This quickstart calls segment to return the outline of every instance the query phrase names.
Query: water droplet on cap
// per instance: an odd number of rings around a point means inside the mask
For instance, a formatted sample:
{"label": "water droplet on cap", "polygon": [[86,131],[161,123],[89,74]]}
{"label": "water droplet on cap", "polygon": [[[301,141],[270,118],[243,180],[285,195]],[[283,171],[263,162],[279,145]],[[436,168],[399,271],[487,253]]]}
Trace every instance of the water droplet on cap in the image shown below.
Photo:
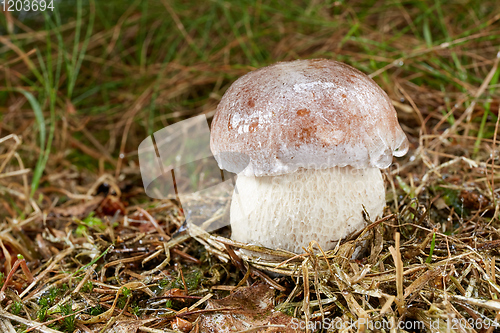
{"label": "water droplet on cap", "polygon": [[399,157],[404,156],[407,152],[409,148],[409,143],[406,137],[405,136],[403,140],[399,145],[394,151],[394,156]]}
{"label": "water droplet on cap", "polygon": [[374,154],[371,159],[372,164],[376,167],[383,169],[384,169],[390,166],[392,162],[392,152],[390,148],[386,148],[386,149],[382,151],[379,153]]}

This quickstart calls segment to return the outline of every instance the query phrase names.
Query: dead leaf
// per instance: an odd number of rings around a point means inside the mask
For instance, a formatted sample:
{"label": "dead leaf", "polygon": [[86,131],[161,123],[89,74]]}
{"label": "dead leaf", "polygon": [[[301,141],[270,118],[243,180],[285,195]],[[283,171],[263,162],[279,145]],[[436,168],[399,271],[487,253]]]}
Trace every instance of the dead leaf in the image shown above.
{"label": "dead leaf", "polygon": [[69,216],[79,218],[87,217],[89,213],[93,211],[97,208],[104,198],[101,196],[95,196],[92,200],[77,204],[72,206],[64,207],[57,207],[52,209],[52,213],[58,216]]}
{"label": "dead leaf", "polygon": [[98,212],[104,215],[113,216],[115,215],[117,211],[119,211],[123,214],[125,214],[125,207],[123,203],[118,197],[111,195],[107,195],[107,196],[100,204],[98,208]]}
{"label": "dead leaf", "polygon": [[180,297],[186,296],[186,292],[183,290],[176,288],[172,288],[165,292],[166,293],[162,296],[167,298],[170,297],[174,298],[179,297],[180,302],[181,301],[186,301]]}
{"label": "dead leaf", "polygon": [[190,332],[193,327],[192,323],[184,319],[177,317],[175,321],[173,322],[172,323],[172,329],[181,331],[182,332],[186,333]]}
{"label": "dead leaf", "polygon": [[305,328],[304,321],[286,315],[279,311],[274,311],[274,296],[275,290],[265,284],[252,285],[254,286],[240,288],[232,294],[220,300],[208,300],[206,310],[234,308],[233,311],[214,312],[202,314],[200,322],[200,332],[231,332],[246,331],[254,328],[256,332],[281,332],[279,333],[305,332],[299,328]]}
{"label": "dead leaf", "polygon": [[459,196],[460,200],[462,201],[464,206],[470,209],[476,210],[487,207],[490,203],[490,201],[485,197],[477,191],[470,191],[462,190]]}
{"label": "dead leaf", "polygon": [[49,248],[50,244],[42,237],[42,234],[38,233],[40,234],[37,234],[35,239],[38,247],[39,248],[38,252],[42,255],[42,257],[46,259],[50,259],[53,255],[50,250]]}

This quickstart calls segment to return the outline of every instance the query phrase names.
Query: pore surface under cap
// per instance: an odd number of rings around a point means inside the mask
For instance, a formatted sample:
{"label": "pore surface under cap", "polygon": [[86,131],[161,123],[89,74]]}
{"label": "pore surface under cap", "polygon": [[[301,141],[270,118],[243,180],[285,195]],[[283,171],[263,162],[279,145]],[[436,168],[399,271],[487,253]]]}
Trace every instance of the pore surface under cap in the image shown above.
{"label": "pore surface under cap", "polygon": [[322,59],[314,59],[279,63],[253,71],[235,81],[222,98],[212,123],[211,149],[221,168],[248,176],[267,176],[291,173],[301,167],[319,169],[348,166],[359,168],[375,167],[386,168],[391,164],[393,155],[402,157],[408,149],[408,141],[398,122],[395,110],[387,94],[371,79],[361,72],[343,63]]}

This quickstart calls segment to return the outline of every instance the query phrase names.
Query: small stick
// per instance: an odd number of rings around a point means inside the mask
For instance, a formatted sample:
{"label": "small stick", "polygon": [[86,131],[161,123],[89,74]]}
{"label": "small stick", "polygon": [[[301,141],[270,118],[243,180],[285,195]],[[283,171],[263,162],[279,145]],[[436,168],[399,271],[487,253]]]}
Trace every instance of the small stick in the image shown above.
{"label": "small stick", "polygon": [[182,269],[180,265],[181,264],[177,264],[175,265],[179,272],[184,286],[184,289],[187,295],[189,293],[188,290],[188,288],[183,274]]}
{"label": "small stick", "polygon": [[170,238],[165,232],[162,228],[156,221],[147,211],[142,208],[138,207],[137,210],[145,216],[153,225],[158,232],[166,241],[170,240]]}
{"label": "small stick", "polygon": [[404,305],[403,282],[403,263],[401,259],[400,246],[400,234],[396,231],[395,238],[395,247],[391,246],[390,245],[389,250],[393,258],[395,265],[396,274],[396,278],[397,296],[395,300],[399,311],[399,314],[402,315],[404,314]]}
{"label": "small stick", "polygon": [[189,260],[197,264],[201,264],[201,261],[198,259],[184,252],[174,248],[172,251],[173,252],[176,254],[177,254],[185,259]]}

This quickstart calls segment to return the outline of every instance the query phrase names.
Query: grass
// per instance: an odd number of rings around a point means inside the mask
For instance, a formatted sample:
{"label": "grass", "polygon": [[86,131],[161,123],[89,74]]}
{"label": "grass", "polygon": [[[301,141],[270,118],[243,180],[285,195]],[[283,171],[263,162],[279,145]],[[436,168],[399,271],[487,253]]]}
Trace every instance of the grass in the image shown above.
{"label": "grass", "polygon": [[[36,318],[59,331],[70,331],[80,324],[97,333],[105,325],[118,325],[111,317],[133,318],[133,312],[158,318],[150,327],[171,329],[173,315],[197,302],[193,297],[227,296],[227,287],[251,280],[275,284],[280,309],[308,321],[324,316],[341,320],[395,318],[402,321],[421,320],[429,330],[436,319],[440,326],[437,331],[445,332],[450,316],[484,322],[500,318],[495,303],[499,296],[498,280],[498,146],[500,19],[498,1],[440,1],[420,0],[289,2],[275,0],[230,2],[218,0],[204,2],[142,1],[77,1],[55,3],[56,11],[23,17],[14,12],[0,15],[0,222],[3,265],[9,267],[18,253],[24,255],[38,281],[30,288],[17,271],[2,303],[8,307],[15,329],[35,324],[26,318]],[[224,230],[215,237],[174,239],[166,244],[136,208],[146,208],[171,237],[182,223],[182,212],[175,202],[148,199],[143,192],[137,160],[137,146],[148,135],[172,123],[203,113],[211,117],[223,93],[235,79],[251,70],[277,61],[319,57],[343,61],[369,74],[387,92],[396,107],[403,128],[411,142],[410,154],[396,161],[399,167],[386,172],[389,218],[370,226],[363,236],[373,245],[365,260],[351,261],[344,258],[356,247],[354,238],[324,256],[313,248],[301,258],[282,266],[245,260],[245,266],[231,260],[231,248],[245,245],[231,243]],[[124,284],[132,307],[108,312]],[[71,287],[43,306],[35,303],[66,282]],[[256,273],[245,274],[247,266],[277,271],[284,276],[272,279]],[[69,232],[94,219],[96,213],[102,223],[77,234]],[[84,319],[78,311],[100,308],[99,313]],[[167,297],[169,308],[153,299],[150,291],[157,297]],[[294,272],[299,267],[310,274],[306,281]],[[180,290],[188,294],[174,294],[165,290]],[[315,278],[316,274],[326,278],[326,284]],[[145,281],[136,275],[149,272]],[[321,307],[320,299],[333,300]],[[124,210],[127,219],[114,213]],[[396,245],[396,232],[402,237]]]}

